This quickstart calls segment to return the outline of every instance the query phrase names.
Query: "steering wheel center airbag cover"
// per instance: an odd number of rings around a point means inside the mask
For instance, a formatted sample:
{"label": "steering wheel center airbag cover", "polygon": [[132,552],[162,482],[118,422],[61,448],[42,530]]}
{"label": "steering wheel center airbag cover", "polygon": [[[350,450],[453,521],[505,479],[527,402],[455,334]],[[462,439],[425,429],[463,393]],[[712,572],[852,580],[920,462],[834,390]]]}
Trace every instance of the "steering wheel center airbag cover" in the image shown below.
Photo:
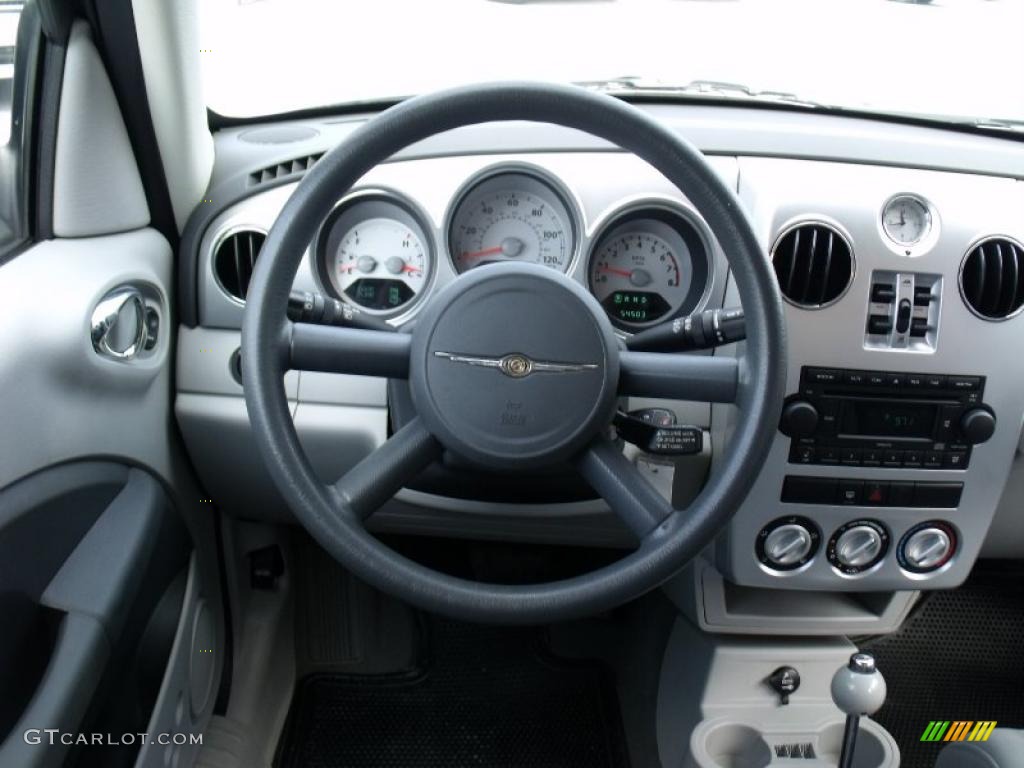
{"label": "steering wheel center airbag cover", "polygon": [[551,269],[533,265],[510,264],[481,267],[454,281],[419,320],[413,333],[410,381],[414,406],[430,431],[452,451],[483,466],[504,469],[540,467],[568,459],[609,423],[614,411],[619,368],[617,342],[608,319],[595,300],[577,283]]}

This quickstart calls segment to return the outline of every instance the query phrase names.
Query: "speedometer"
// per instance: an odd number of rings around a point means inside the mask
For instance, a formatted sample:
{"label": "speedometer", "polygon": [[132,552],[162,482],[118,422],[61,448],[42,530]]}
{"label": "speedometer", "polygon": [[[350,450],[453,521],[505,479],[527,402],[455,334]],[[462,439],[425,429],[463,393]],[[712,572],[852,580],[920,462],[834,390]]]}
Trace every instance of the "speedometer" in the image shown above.
{"label": "speedometer", "polygon": [[397,314],[413,304],[422,293],[431,275],[432,257],[429,240],[424,229],[409,207],[387,196],[367,195],[354,197],[339,206],[324,225],[319,240],[317,262],[322,281],[340,298],[375,314]]}
{"label": "speedometer", "polygon": [[703,240],[689,222],[672,212],[656,209],[642,209],[616,219],[599,238],[590,258],[588,277],[590,289],[615,325],[626,330],[636,330],[694,310],[707,285],[708,259]]}
{"label": "speedometer", "polygon": [[506,261],[534,263],[567,272],[574,253],[576,238],[575,222],[563,195],[550,183],[532,174],[516,172],[501,172],[489,176],[476,183],[460,198],[453,211],[449,227],[449,246],[456,271],[461,273],[478,266]]}

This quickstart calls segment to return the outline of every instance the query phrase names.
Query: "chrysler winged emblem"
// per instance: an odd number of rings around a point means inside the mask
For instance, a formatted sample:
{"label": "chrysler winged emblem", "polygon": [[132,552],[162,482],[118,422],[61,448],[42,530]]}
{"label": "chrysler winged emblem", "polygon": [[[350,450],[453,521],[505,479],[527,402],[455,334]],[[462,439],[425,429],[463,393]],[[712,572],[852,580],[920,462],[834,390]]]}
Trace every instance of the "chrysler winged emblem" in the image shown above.
{"label": "chrysler winged emblem", "polygon": [[509,354],[502,357],[488,357],[456,354],[451,352],[435,351],[434,356],[455,362],[478,367],[495,368],[511,378],[524,378],[534,373],[564,373],[579,372],[598,369],[598,364],[578,363],[566,363],[550,361],[537,361],[518,353]]}

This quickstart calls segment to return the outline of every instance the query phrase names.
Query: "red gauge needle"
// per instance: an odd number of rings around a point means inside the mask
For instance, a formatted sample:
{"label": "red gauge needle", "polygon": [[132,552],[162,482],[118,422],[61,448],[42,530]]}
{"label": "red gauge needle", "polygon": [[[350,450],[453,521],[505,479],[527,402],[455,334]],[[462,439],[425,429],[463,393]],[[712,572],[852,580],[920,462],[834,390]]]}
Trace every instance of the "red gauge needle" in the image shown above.
{"label": "red gauge needle", "polygon": [[628,270],[624,270],[610,267],[599,267],[598,271],[600,272],[609,273],[628,278],[632,277],[632,272]]}
{"label": "red gauge needle", "polygon": [[405,265],[402,269],[403,272],[412,273],[417,273],[422,271],[421,269],[410,265]]}
{"label": "red gauge needle", "polygon": [[495,255],[503,252],[503,246],[500,245],[474,252],[464,252],[461,257],[463,259],[473,259],[489,255]]}

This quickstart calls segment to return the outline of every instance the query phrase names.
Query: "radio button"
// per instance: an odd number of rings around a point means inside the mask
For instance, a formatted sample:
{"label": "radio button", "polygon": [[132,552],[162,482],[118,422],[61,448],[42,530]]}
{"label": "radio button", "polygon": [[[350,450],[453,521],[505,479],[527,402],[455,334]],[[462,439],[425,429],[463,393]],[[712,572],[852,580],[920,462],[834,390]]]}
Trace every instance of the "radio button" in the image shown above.
{"label": "radio button", "polygon": [[904,467],[913,468],[922,468],[924,457],[924,451],[908,451],[904,453],[903,464]]}
{"label": "radio button", "polygon": [[946,385],[946,377],[942,375],[932,375],[930,374],[925,376],[925,384],[928,389],[943,389]]}
{"label": "radio button", "polygon": [[854,466],[859,466],[861,463],[861,450],[849,448],[840,449],[840,460],[843,465]]}
{"label": "radio button", "polygon": [[939,451],[926,451],[924,454],[924,459],[923,463],[925,468],[934,469],[942,468],[943,464],[943,454]]}
{"label": "radio button", "polygon": [[934,438],[937,442],[947,442],[954,433],[959,421],[961,410],[960,405],[946,405],[941,407],[939,414],[937,429]]}
{"label": "radio button", "polygon": [[967,453],[959,451],[951,451],[945,453],[944,460],[944,466],[948,469],[965,469],[967,465]]}
{"label": "radio button", "polygon": [[918,389],[925,388],[926,384],[926,377],[918,374],[908,374],[906,378],[907,387]]}
{"label": "radio button", "polygon": [[905,386],[906,379],[904,375],[891,373],[886,375],[885,380],[885,386],[891,388],[901,388]]}
{"label": "radio button", "polygon": [[910,507],[914,505],[915,484],[911,482],[893,482],[889,484],[888,506],[893,507]]}
{"label": "radio button", "polygon": [[882,452],[882,465],[886,467],[898,467],[902,466],[904,451],[886,450]]}
{"label": "radio button", "polygon": [[867,374],[862,371],[846,371],[843,376],[843,382],[848,385],[861,386],[867,384]]}
{"label": "radio button", "polygon": [[827,448],[820,448],[817,453],[817,462],[821,464],[839,464],[839,450],[836,448]]}
{"label": "radio button", "polygon": [[840,480],[838,484],[838,503],[844,505],[861,505],[864,487],[863,481]]}
{"label": "radio button", "polygon": [[807,368],[805,371],[805,378],[808,383],[817,384],[835,384],[840,382],[841,373],[838,369],[815,368]]}
{"label": "radio button", "polygon": [[947,385],[949,389],[960,391],[976,391],[980,388],[981,382],[980,377],[956,376],[950,376],[947,380]]}
{"label": "radio button", "polygon": [[874,449],[870,449],[868,450],[864,450],[861,455],[861,463],[865,466],[880,466],[882,459],[882,452]]}
{"label": "radio button", "polygon": [[889,483],[885,482],[866,481],[864,491],[864,504],[870,506],[885,506],[888,498]]}
{"label": "radio button", "polygon": [[815,446],[803,445],[796,445],[793,447],[791,460],[795,463],[807,464],[811,464],[815,462],[817,457]]}
{"label": "radio button", "polygon": [[869,386],[876,387],[884,387],[886,384],[886,374],[879,372],[869,372],[867,375],[867,381]]}

